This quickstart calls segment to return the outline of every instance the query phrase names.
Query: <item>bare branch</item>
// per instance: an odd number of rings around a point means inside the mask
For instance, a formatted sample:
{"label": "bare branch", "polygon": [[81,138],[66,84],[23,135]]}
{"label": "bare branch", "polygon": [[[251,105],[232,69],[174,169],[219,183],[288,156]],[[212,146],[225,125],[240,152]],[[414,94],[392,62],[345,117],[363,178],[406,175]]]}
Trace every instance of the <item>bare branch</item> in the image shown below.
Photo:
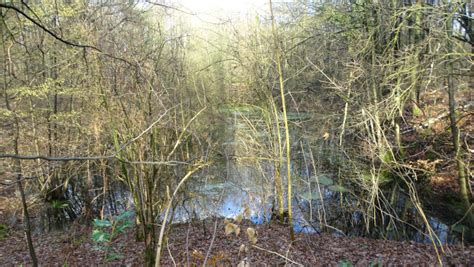
{"label": "bare branch", "polygon": [[[0,154],[0,158],[7,158],[23,160],[34,160],[57,161],[79,161],[98,160],[113,159],[117,159],[123,162],[131,164],[148,164],[161,165],[159,164],[168,165],[174,165],[184,162],[170,161],[163,162],[159,161],[129,161],[122,159],[117,155],[128,146],[136,141],[140,138],[147,132],[153,128],[170,110],[176,107],[176,106],[168,109],[155,121],[148,126],[148,127],[135,137],[119,147],[117,151],[111,155],[99,156],[82,157],[78,156],[56,157],[52,157],[40,155],[26,155],[4,154]],[[203,111],[201,110],[196,116]]]}
{"label": "bare branch", "polygon": [[182,10],[178,8],[171,6],[160,3],[158,3],[148,0],[146,0],[146,3],[148,3],[152,5],[162,7],[166,9],[170,9],[174,10],[187,14],[191,15],[195,15],[196,14],[186,11]]}
{"label": "bare branch", "polygon": [[121,61],[128,64],[132,66],[136,66],[136,64],[134,64],[125,59],[115,56],[105,52],[101,49],[97,47],[92,45],[88,45],[80,44],[62,38],[46,27],[15,6],[0,3],[0,8],[3,8],[13,10],[24,17],[38,27],[50,35],[50,36],[64,44],[78,48],[87,49],[93,50],[113,59]]}
{"label": "bare branch", "polygon": [[0,154],[0,159],[3,158],[7,158],[23,160],[35,160],[56,161],[78,161],[95,160],[108,159],[116,157],[114,155],[110,156],[102,156],[82,157],[78,157],[74,156],[70,157],[51,157],[39,155],[25,155],[5,154]]}

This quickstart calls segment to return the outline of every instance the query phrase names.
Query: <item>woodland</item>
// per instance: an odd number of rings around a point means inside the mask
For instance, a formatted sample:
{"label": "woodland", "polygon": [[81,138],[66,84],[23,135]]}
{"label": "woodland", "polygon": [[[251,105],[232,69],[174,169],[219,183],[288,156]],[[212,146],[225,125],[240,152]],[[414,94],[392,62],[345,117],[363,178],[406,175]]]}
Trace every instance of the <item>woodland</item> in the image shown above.
{"label": "woodland", "polygon": [[[474,150],[474,2],[467,0],[263,0],[247,1],[93,0],[0,0],[0,266],[346,266],[425,265],[474,266],[473,154]],[[228,11],[242,2],[247,4],[247,9]],[[211,3],[221,2],[220,8],[211,9]]]}

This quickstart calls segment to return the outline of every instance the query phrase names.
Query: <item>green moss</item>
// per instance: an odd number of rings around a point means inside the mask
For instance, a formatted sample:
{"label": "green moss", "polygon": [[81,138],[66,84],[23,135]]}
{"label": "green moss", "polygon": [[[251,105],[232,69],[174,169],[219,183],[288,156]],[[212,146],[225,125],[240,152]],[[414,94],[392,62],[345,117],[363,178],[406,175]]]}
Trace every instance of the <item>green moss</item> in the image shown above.
{"label": "green moss", "polygon": [[425,158],[428,160],[433,161],[437,159],[438,157],[435,153],[431,151],[427,151],[425,155]]}
{"label": "green moss", "polygon": [[8,231],[9,229],[7,225],[1,224],[0,225],[0,240],[1,240],[5,239],[8,235]]}
{"label": "green moss", "polygon": [[419,107],[415,106],[414,106],[412,110],[414,116],[417,117],[421,116],[423,113],[421,109]]}
{"label": "green moss", "polygon": [[382,158],[383,162],[388,163],[393,162],[395,160],[394,157],[393,153],[389,152],[391,151],[385,151],[387,152],[383,153]]}

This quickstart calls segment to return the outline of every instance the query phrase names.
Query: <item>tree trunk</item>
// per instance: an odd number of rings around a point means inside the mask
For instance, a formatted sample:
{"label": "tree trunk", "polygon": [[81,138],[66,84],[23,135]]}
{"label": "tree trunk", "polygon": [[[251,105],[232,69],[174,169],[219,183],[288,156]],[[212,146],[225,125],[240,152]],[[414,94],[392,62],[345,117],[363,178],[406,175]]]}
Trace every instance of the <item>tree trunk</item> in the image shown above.
{"label": "tree trunk", "polygon": [[[31,235],[31,227],[27,205],[26,198],[24,190],[22,183],[22,178],[21,161],[18,159],[14,159],[14,167],[16,175],[16,180],[17,182],[22,204],[23,220],[25,234],[26,240],[28,246],[29,252],[32,262],[32,266],[38,266],[38,261],[35,252]],[[7,91],[7,75],[9,71],[7,60],[4,60],[3,77],[3,88],[4,92],[5,102],[6,109],[14,114],[15,136],[14,143],[13,141],[15,155],[19,155],[19,134],[20,130],[17,116],[10,105],[9,98]],[[5,42],[3,42],[3,58],[6,59],[7,55],[5,44]],[[0,35],[3,41],[4,32],[4,24],[0,28]],[[3,12],[0,13],[3,15]]]}
{"label": "tree trunk", "polygon": [[454,158],[456,162],[458,176],[459,192],[462,203],[465,210],[470,213],[467,217],[469,221],[469,224],[474,225],[473,211],[469,211],[471,205],[470,200],[469,192],[467,189],[467,179],[465,171],[465,165],[462,159],[462,154],[460,138],[460,132],[459,128],[457,124],[456,103],[455,98],[455,88],[453,83],[453,79],[451,75],[453,69],[451,61],[448,65],[449,76],[448,77],[448,85],[449,107],[450,126],[452,135],[452,141],[455,153]]}
{"label": "tree trunk", "polygon": [[22,183],[21,167],[20,162],[19,160],[15,160],[16,162],[17,167],[17,171],[19,171],[17,174],[17,181],[18,187],[20,194],[22,203],[24,231],[25,231],[25,236],[27,243],[29,252],[32,262],[32,266],[36,267],[37,265],[38,267],[38,262],[34,248],[31,233],[31,225],[27,206],[26,197],[24,191],[24,189]]}
{"label": "tree trunk", "polygon": [[[448,100],[449,109],[450,125],[452,137],[452,141],[454,150],[454,159],[456,163],[458,178],[459,190],[459,194],[464,210],[469,213],[466,217],[469,225],[474,226],[474,212],[470,211],[470,199],[469,192],[467,189],[467,179],[465,171],[465,165],[462,159],[462,154],[460,138],[460,132],[459,128],[457,124],[456,103],[455,98],[455,88],[453,78],[453,64],[452,59],[448,57],[447,66],[447,70],[448,74],[447,79]],[[447,24],[447,28],[448,36],[452,37],[453,25],[453,19],[449,17]],[[452,43],[448,42],[447,47],[448,53],[452,53],[453,48]]]}
{"label": "tree trunk", "polygon": [[292,190],[291,167],[291,146],[290,141],[288,119],[287,115],[285,95],[284,89],[284,81],[282,65],[282,48],[278,45],[279,41],[277,37],[274,15],[273,14],[272,2],[273,1],[269,0],[269,4],[271,16],[273,37],[275,47],[274,47],[277,58],[276,62],[278,70],[279,81],[280,89],[280,95],[282,103],[283,117],[284,124],[285,128],[285,137],[287,172],[287,184],[288,182],[287,190],[288,220],[290,228],[290,232],[291,240],[294,240],[294,234],[292,214]]}

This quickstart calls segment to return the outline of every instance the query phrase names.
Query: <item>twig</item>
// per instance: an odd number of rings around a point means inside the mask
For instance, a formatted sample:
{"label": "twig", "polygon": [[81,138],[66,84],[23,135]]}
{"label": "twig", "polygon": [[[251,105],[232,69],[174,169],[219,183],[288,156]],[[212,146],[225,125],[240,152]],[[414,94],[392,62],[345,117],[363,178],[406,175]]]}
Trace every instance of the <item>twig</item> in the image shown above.
{"label": "twig", "polygon": [[188,228],[186,238],[186,259],[187,263],[186,266],[190,266],[189,253],[189,235],[191,227],[191,223],[189,221],[188,226]]}
{"label": "twig", "polygon": [[[117,159],[125,163],[134,164],[139,164],[162,165],[170,165],[183,164],[183,162],[173,161],[135,161],[129,161],[119,158],[118,154],[128,146],[139,139],[146,133],[152,129],[155,125],[163,119],[163,118],[170,110],[175,108],[176,106],[168,109],[156,120],[152,123],[144,130],[139,134],[124,144],[120,146],[118,150],[114,153],[110,155],[100,156],[81,157],[79,156],[53,157],[46,156],[40,155],[28,155],[6,154],[0,154],[0,158],[8,158],[24,160],[34,160],[57,161],[81,161],[96,160],[113,159]],[[201,109],[196,116],[202,111]],[[176,146],[179,144],[177,142]]]}
{"label": "twig", "polygon": [[23,160],[35,160],[58,161],[77,161],[94,160],[98,160],[114,158],[115,157],[114,155],[106,156],[101,156],[81,157],[77,156],[65,157],[53,157],[38,155],[26,155],[4,154],[0,154],[0,159],[3,158],[9,158]]}
{"label": "twig", "polygon": [[211,241],[211,242],[207,251],[203,265],[204,266],[206,266],[208,258],[212,249],[213,244],[216,236],[217,227],[218,223],[218,219],[216,218],[214,226],[213,235]]}
{"label": "twig", "polygon": [[204,107],[193,116],[185,126],[178,138],[172,150],[168,155],[167,159],[169,159],[177,148],[181,142],[181,139],[186,131],[186,130],[195,119],[208,107]]}
{"label": "twig", "polygon": [[28,177],[22,176],[22,178],[18,180],[16,180],[12,182],[0,182],[0,185],[6,186],[10,186],[18,183],[19,182],[23,181],[24,180],[35,179],[40,178],[36,176],[30,177]]}
{"label": "twig", "polygon": [[192,15],[196,15],[196,14],[186,11],[183,10],[169,5],[167,5],[160,3],[153,2],[149,0],[146,0],[146,3],[157,6],[167,9],[170,9],[175,10],[181,12],[185,14]]}
{"label": "twig", "polygon": [[161,249],[165,230],[169,214],[169,212],[171,208],[173,200],[181,186],[190,178],[192,174],[193,174],[200,169],[208,165],[210,163],[206,164],[200,165],[188,172],[181,180],[175,189],[173,193],[168,202],[163,220],[163,222],[161,226],[160,234],[159,235],[157,249],[155,261],[155,267],[160,267]]}
{"label": "twig", "polygon": [[169,247],[169,242],[167,242],[167,249],[170,257],[175,267],[176,265],[177,267],[177,265],[173,257]]}
{"label": "twig", "polygon": [[88,45],[84,45],[71,42],[73,41],[66,40],[60,37],[50,30],[43,25],[41,24],[21,10],[17,7],[16,6],[8,5],[0,3],[0,7],[3,8],[7,9],[11,9],[20,14],[28,20],[40,28],[54,38],[59,41],[65,44],[76,47],[81,48],[87,48],[98,51],[98,52],[102,52],[102,50],[94,46]]}
{"label": "twig", "polygon": [[[85,49],[89,49],[93,50],[113,59],[119,60],[132,66],[136,66],[136,64],[134,64],[125,59],[109,54],[97,47],[92,45],[86,45],[75,43],[71,41],[62,38],[43,25],[39,22],[34,19],[17,7],[16,6],[4,4],[0,3],[0,8],[10,9],[13,10],[24,17],[38,27],[55,39],[63,43],[64,44],[75,47]],[[27,8],[29,9],[28,5]]]}
{"label": "twig", "polygon": [[170,160],[172,161],[133,161],[119,160],[122,162],[129,164],[133,164],[152,165],[158,165],[175,166],[180,164],[183,165],[189,165],[189,162]]}
{"label": "twig", "polygon": [[471,205],[467,211],[465,213],[463,217],[451,226],[451,228],[453,228],[464,220],[469,214],[474,207],[474,204],[471,204]]}
{"label": "twig", "polygon": [[255,245],[253,245],[251,246],[262,251],[264,251],[278,256],[286,260],[287,261],[288,261],[299,266],[304,266],[304,265],[294,261],[283,255],[276,252],[265,249]]}
{"label": "twig", "polygon": [[130,140],[119,148],[117,152],[116,150],[115,156],[129,145],[137,140],[142,136],[149,131],[159,122],[160,122],[163,117],[172,109],[176,108],[177,105],[176,105],[171,108],[167,109],[159,118],[152,123],[143,131],[135,137]]}
{"label": "twig", "polygon": [[285,257],[287,257],[288,260],[288,255],[290,252],[290,251],[292,244],[297,240],[292,240],[294,241],[291,241],[286,252],[286,253]]}

